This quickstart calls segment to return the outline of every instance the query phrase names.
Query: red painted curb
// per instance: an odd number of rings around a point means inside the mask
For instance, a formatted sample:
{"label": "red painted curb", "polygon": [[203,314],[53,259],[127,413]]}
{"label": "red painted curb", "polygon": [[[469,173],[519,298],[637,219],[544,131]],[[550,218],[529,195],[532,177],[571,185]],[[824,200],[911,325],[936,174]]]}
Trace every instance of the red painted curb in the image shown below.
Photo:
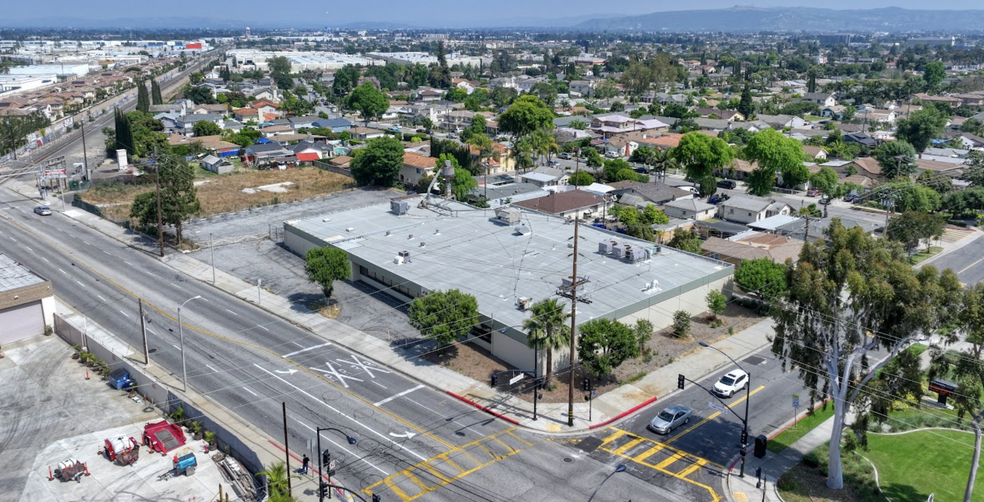
{"label": "red painted curb", "polygon": [[640,409],[658,400],[657,396],[650,399],[618,415],[603,422],[589,426],[589,431],[594,429],[605,426],[614,421],[624,417],[639,410]]}
{"label": "red painted curb", "polygon": [[450,391],[446,391],[447,394],[467,404],[469,404],[483,411],[492,415],[497,418],[507,421],[516,425],[520,425],[518,421],[495,411],[489,408],[474,402],[464,397]]}

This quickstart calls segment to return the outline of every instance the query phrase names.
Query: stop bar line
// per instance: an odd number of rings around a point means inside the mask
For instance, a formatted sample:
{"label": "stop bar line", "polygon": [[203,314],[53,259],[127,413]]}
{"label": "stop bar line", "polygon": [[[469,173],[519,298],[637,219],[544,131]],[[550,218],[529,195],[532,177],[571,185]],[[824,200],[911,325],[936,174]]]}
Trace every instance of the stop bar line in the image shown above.
{"label": "stop bar line", "polygon": [[285,358],[295,355],[312,350],[330,345],[332,343],[326,343],[324,344],[318,345],[306,348],[285,354],[281,356]]}

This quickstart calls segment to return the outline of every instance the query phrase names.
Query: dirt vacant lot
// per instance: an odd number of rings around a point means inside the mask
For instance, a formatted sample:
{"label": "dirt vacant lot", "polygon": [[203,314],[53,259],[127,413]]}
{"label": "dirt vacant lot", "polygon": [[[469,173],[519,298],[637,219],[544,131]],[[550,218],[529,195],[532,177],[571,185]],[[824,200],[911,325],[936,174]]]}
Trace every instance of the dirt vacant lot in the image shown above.
{"label": "dirt vacant lot", "polygon": [[[202,209],[201,217],[217,214],[238,211],[254,207],[303,200],[321,196],[353,186],[353,179],[313,167],[303,167],[284,170],[247,171],[218,176],[196,168],[199,173],[208,173],[196,178],[197,193]],[[137,184],[129,185],[117,184],[101,185],[86,192],[81,198],[87,202],[99,206],[106,218],[113,221],[129,220],[130,206],[135,196],[155,189],[148,177],[148,184]]]}

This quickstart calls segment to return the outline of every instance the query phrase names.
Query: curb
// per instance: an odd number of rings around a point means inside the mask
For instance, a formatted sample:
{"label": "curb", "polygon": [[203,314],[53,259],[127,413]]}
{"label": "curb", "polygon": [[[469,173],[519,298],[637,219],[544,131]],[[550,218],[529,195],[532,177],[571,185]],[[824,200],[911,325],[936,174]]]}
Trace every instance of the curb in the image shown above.
{"label": "curb", "polygon": [[518,426],[521,424],[516,420],[497,412],[487,407],[474,402],[466,398],[451,391],[446,391],[447,394],[465,403],[473,406],[480,410],[485,412],[495,417],[509,422]]}
{"label": "curb", "polygon": [[641,403],[605,421],[589,426],[587,430],[593,430],[607,425],[639,410],[657,401],[658,397],[654,397]]}

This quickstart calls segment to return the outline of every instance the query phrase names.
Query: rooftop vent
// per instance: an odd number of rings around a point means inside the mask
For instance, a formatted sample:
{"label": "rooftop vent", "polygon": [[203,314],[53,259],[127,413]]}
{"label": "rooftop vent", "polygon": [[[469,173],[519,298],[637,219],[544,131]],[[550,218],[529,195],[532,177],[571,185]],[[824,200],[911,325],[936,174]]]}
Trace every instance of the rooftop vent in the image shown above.
{"label": "rooftop vent", "polygon": [[531,232],[530,228],[524,225],[516,226],[515,230],[518,234],[523,235],[527,235],[531,233]]}
{"label": "rooftop vent", "polygon": [[413,238],[413,234],[409,234],[408,236],[408,240],[412,240]]}
{"label": "rooftop vent", "polygon": [[426,246],[426,243],[422,241],[421,243],[420,241],[419,247],[423,248],[424,247]]}
{"label": "rooftop vent", "polygon": [[391,236],[392,234],[392,232],[388,230],[387,230],[385,234],[385,236]]}
{"label": "rooftop vent", "polygon": [[350,232],[354,231],[354,227],[350,227],[346,228],[347,233],[348,232]]}
{"label": "rooftop vent", "polygon": [[409,210],[409,202],[405,200],[391,200],[391,212],[392,212],[398,215],[402,215],[406,214]]}
{"label": "rooftop vent", "polygon": [[516,303],[519,310],[524,311],[528,311],[532,304],[532,298],[525,297],[518,298]]}

